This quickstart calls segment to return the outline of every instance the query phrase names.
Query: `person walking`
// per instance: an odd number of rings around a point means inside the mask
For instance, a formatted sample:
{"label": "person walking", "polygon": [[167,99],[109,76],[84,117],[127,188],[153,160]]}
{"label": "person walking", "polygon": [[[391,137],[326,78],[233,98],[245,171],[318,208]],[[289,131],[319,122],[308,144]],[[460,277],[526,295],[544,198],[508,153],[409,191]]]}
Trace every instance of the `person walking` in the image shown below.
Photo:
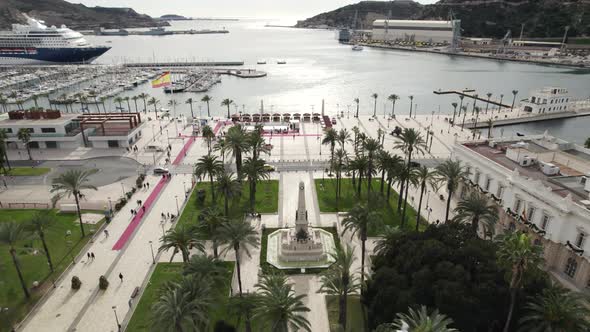
{"label": "person walking", "polygon": [[142,206],[142,211],[144,214],[146,209],[145,206]]}
{"label": "person walking", "polygon": [[104,229],[106,230],[104,230],[105,238],[108,238],[109,237],[109,233],[108,230]]}
{"label": "person walking", "polygon": [[89,261],[91,257],[90,252],[87,252],[87,257]]}
{"label": "person walking", "polygon": [[92,261],[94,261],[95,257],[95,255],[92,251],[90,254]]}
{"label": "person walking", "polygon": [[119,273],[119,277],[122,284],[123,281],[123,277],[122,273]]}

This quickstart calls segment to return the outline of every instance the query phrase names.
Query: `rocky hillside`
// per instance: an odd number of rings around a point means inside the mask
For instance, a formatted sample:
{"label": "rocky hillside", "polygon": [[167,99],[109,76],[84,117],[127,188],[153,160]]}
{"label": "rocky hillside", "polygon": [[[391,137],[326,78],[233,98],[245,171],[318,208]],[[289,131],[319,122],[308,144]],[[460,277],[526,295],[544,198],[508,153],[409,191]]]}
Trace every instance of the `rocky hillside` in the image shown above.
{"label": "rocky hillside", "polygon": [[91,29],[99,27],[114,28],[151,27],[161,25],[168,25],[168,23],[154,19],[147,15],[140,14],[129,8],[87,7],[81,4],[75,4],[61,0],[0,0],[0,29],[10,29],[12,23],[23,23],[26,21],[21,13],[25,13],[32,17],[43,20],[49,25],[54,25],[58,26],[65,24],[69,27],[76,29]]}
{"label": "rocky hillside", "polygon": [[462,21],[463,35],[477,37],[489,36],[501,38],[509,28],[515,36],[519,36],[521,28],[521,23],[525,24],[524,32],[526,37],[555,37],[562,36],[566,25],[570,26],[569,36],[590,36],[590,1],[586,0],[441,0],[435,4],[429,5],[421,5],[409,0],[398,0],[394,1],[364,1],[321,14],[298,23],[297,27],[311,27],[325,25],[332,27],[338,27],[351,26],[356,11],[358,13],[357,28],[370,28],[374,19],[390,17],[394,19],[447,19],[451,10],[455,17]]}

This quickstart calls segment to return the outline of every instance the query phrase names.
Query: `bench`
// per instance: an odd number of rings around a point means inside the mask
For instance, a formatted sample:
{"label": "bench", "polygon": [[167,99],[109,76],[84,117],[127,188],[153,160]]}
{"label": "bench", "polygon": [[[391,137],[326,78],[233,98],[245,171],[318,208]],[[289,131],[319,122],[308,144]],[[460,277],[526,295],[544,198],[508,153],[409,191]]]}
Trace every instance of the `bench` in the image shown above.
{"label": "bench", "polygon": [[132,298],[130,299],[134,299],[139,294],[140,288],[141,287],[135,287],[130,297]]}
{"label": "bench", "polygon": [[77,208],[76,204],[60,204],[60,212],[77,212]]}

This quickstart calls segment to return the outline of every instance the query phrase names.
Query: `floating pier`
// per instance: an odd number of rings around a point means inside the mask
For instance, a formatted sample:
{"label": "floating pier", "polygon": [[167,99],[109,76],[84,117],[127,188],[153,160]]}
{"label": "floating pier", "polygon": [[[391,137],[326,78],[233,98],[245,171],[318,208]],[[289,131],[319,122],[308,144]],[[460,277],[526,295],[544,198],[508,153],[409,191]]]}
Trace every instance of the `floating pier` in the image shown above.
{"label": "floating pier", "polygon": [[466,97],[472,99],[478,100],[484,102],[497,106],[505,108],[509,108],[512,106],[510,105],[504,104],[497,101],[491,99],[489,100],[485,98],[481,97],[477,94],[472,93],[476,91],[472,89],[466,89],[464,90],[437,90],[433,91],[433,93],[438,95],[455,94]]}
{"label": "floating pier", "polygon": [[125,67],[140,68],[151,68],[174,67],[204,67],[227,66],[243,66],[245,62],[241,61],[237,61],[215,62],[188,62],[148,62],[130,63],[124,64]]}

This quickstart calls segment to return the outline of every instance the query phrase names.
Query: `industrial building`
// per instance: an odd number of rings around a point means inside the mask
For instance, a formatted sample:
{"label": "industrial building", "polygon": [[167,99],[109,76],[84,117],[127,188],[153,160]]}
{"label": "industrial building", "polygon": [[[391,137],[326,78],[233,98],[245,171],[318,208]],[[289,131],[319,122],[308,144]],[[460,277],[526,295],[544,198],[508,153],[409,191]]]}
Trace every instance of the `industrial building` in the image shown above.
{"label": "industrial building", "polygon": [[407,20],[376,20],[373,22],[372,35],[373,41],[400,41],[423,42],[436,43],[453,44],[453,41],[458,41],[460,29],[460,20],[446,21]]}

